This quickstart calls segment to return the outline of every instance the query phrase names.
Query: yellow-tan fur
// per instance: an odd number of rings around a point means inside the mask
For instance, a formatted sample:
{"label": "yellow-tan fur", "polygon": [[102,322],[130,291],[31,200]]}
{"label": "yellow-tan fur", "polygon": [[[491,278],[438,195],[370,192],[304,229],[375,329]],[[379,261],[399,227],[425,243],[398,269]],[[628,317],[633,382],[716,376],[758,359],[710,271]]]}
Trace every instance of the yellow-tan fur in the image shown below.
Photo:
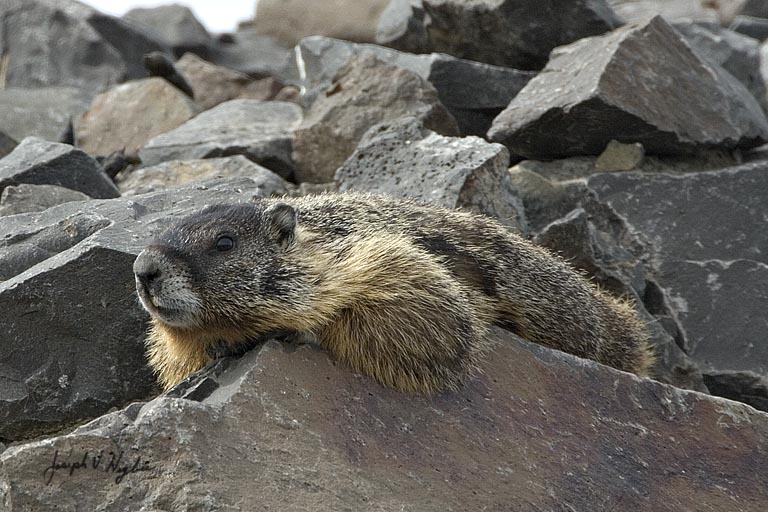
{"label": "yellow-tan fur", "polygon": [[[280,200],[298,210],[298,223],[291,244],[278,254],[280,269],[297,269],[274,296],[222,283],[228,295],[195,289],[203,304],[199,322],[192,326],[174,327],[155,317],[147,342],[150,362],[165,389],[172,386],[211,361],[211,347],[241,345],[275,331],[290,330],[309,333],[338,361],[397,390],[427,393],[457,388],[474,369],[486,346],[487,328],[494,323],[504,325],[529,340],[646,376],[654,363],[644,326],[628,303],[604,294],[555,256],[513,234],[490,218],[376,196],[349,194],[327,195]],[[278,200],[263,200],[260,207],[267,208]],[[230,293],[241,294],[238,302],[229,300]]]}

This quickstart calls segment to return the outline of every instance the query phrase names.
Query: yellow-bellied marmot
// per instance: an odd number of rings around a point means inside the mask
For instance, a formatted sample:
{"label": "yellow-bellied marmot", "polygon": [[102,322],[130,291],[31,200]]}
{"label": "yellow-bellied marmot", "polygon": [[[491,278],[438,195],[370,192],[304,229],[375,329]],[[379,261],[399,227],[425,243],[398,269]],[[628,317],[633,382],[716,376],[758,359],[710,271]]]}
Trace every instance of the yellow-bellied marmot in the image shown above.
{"label": "yellow-bellied marmot", "polygon": [[134,266],[139,297],[153,318],[148,344],[150,362],[166,389],[207,364],[219,346],[235,347],[275,333],[289,331],[309,333],[339,361],[395,389],[428,393],[457,387],[475,366],[490,324],[499,324],[532,341],[641,375],[647,374],[653,361],[644,326],[629,305],[602,293],[557,257],[515,235],[490,218],[376,195],[331,194],[302,198],[266,199],[250,204],[212,206],[173,225],[139,255]]}

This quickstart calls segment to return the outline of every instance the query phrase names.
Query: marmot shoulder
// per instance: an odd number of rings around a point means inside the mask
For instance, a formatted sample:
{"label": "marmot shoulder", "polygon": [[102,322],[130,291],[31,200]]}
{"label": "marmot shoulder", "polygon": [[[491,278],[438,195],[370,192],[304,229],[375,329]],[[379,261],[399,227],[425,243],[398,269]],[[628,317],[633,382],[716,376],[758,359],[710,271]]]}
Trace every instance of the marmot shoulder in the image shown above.
{"label": "marmot shoulder", "polygon": [[143,250],[134,264],[139,297],[153,319],[148,341],[149,360],[166,389],[207,364],[219,347],[234,348],[280,332],[307,332],[338,361],[397,390],[429,393],[458,387],[473,370],[485,349],[489,325],[500,325],[531,341],[640,375],[647,375],[654,363],[645,327],[628,303],[600,291],[561,259],[516,235],[492,219],[478,215],[379,196],[348,194],[330,194],[297,198],[265,199],[249,204],[211,206],[176,223]]}

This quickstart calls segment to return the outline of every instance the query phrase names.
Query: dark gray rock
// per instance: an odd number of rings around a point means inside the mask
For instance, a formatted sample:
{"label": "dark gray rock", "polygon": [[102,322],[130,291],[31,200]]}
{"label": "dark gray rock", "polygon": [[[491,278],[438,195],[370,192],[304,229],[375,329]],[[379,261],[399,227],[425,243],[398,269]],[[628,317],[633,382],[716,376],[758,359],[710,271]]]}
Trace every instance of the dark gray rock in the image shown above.
{"label": "dark gray rock", "polygon": [[268,102],[241,99],[228,101],[202,113],[173,130],[149,140],[139,153],[144,165],[149,166],[172,160],[187,160],[236,155],[240,154],[284,177],[290,176],[294,167],[292,156],[293,133],[303,118],[301,108],[291,102]]}
{"label": "dark gray rock", "polygon": [[164,162],[154,166],[135,169],[119,180],[119,188],[124,195],[138,195],[184,185],[192,183],[220,178],[233,178],[238,177],[249,178],[253,183],[252,188],[258,191],[261,196],[265,197],[289,194],[292,190],[292,186],[278,175],[271,171],[254,163],[241,155],[228,157]]}
{"label": "dark gray rock", "polygon": [[0,30],[5,35],[0,42],[0,55],[5,56],[7,68],[6,87],[37,87],[57,85],[79,88],[95,92],[105,86],[116,83],[125,78],[128,70],[118,51],[107,42],[100,35],[84,18],[90,10],[83,5],[67,0],[56,6],[52,0],[4,0],[0,7]]}
{"label": "dark gray rock", "polygon": [[82,212],[82,205],[69,205],[65,210],[71,213],[63,217],[58,217],[40,221],[38,225],[24,225],[25,221],[39,218],[35,216],[23,216],[18,219],[4,219],[0,221],[6,230],[4,238],[0,242],[0,260],[2,264],[0,271],[0,281],[10,280],[33,266],[68,250],[109,225],[110,220],[101,216]]}
{"label": "dark gray rock", "polygon": [[125,79],[145,76],[140,57],[145,53],[156,50],[167,51],[166,47],[124,21],[104,14],[73,0],[5,0],[0,6],[0,30],[4,35],[0,44],[0,55],[5,56],[7,68],[6,85],[12,87],[68,86],[79,88],[92,93]]}
{"label": "dark gray rock", "polygon": [[763,0],[746,0],[742,5],[739,13],[743,15],[764,18],[768,18],[768,4]]}
{"label": "dark gray rock", "polygon": [[335,75],[351,58],[364,52],[371,52],[381,61],[412,71],[431,83],[437,91],[439,100],[456,119],[463,134],[484,135],[495,116],[504,109],[535,73],[515,70],[456,58],[443,54],[413,55],[374,45],[362,44],[315,36],[303,39],[297,47],[297,54],[302,65],[305,92],[303,97],[306,104],[310,104],[329,87]]}
{"label": "dark gray rock", "polygon": [[15,276],[2,275],[0,285],[0,307],[3,312],[3,328],[0,334],[0,350],[5,354],[0,371],[0,438],[7,442],[61,429],[71,423],[102,414],[111,408],[155,392],[154,378],[146,365],[143,342],[148,318],[136,299],[132,263],[138,253],[151,237],[175,218],[214,202],[247,202],[258,194],[247,178],[123,199],[106,200],[63,204],[39,213],[0,217],[0,272],[15,271]]}
{"label": "dark gray rock", "polygon": [[155,34],[167,45],[171,47],[176,57],[180,57],[187,52],[192,52],[204,56],[209,54],[213,43],[213,39],[206,29],[189,8],[183,5],[173,4],[149,8],[134,8],[125,13],[123,18],[142,27],[146,27]]}
{"label": "dark gray rock", "polygon": [[4,132],[0,131],[0,160],[9,154],[13,151],[13,149],[19,144],[13,138],[9,136]]}
{"label": "dark gray rock", "polygon": [[426,27],[427,19],[422,0],[391,0],[378,19],[375,40],[376,44],[390,47],[400,51],[411,53],[430,53],[429,38]]}
{"label": "dark gray rock", "polygon": [[46,87],[30,89],[12,88],[0,89],[0,111],[2,115],[0,119],[0,129],[18,141],[30,136],[40,137],[51,141],[60,142],[60,137],[72,119],[88,109],[91,101],[92,95],[80,89],[71,87]]}
{"label": "dark gray rock", "polygon": [[584,198],[583,202],[590,212],[581,207],[576,208],[563,217],[546,226],[533,240],[559,254],[575,267],[584,270],[603,289],[618,297],[625,297],[637,300],[643,296],[645,291],[647,276],[643,263],[644,248],[631,234],[625,223],[609,207]]}
{"label": "dark gray rock", "polygon": [[666,315],[665,304],[654,301],[658,285],[646,271],[647,248],[631,233],[628,225],[608,206],[585,196],[581,203],[584,207],[577,208],[564,217],[546,226],[535,238],[536,242],[557,253],[575,267],[587,273],[595,283],[615,296],[627,299],[633,302],[638,313],[648,326],[656,358],[653,375],[656,380],[679,387],[707,392],[701,372],[696,364],[680,348],[673,337],[646,308],[650,307],[655,314]]}
{"label": "dark gray rock", "polygon": [[766,96],[766,83],[760,75],[760,44],[758,40],[746,36],[714,24],[705,24],[689,22],[678,22],[673,25],[701,55],[724,68],[742,83],[763,106],[764,111],[768,111],[768,100]]}
{"label": "dark gray rock", "polygon": [[[334,363],[323,353],[308,346],[287,347],[271,342],[237,360],[227,360],[171,394],[106,415],[67,435],[7,448],[0,456],[0,489],[5,489],[8,512],[69,510],[189,510],[386,511],[509,510],[520,504],[522,509],[611,511],[724,510],[763,512],[768,505],[765,489],[768,484],[768,416],[746,405],[641,379],[575,357],[525,343],[496,331],[492,339],[495,349],[482,363],[482,372],[459,391],[425,398],[386,390]],[[83,468],[47,470],[55,459],[58,464],[86,461]],[[108,463],[120,457],[117,471]]]}
{"label": "dark gray rock", "polygon": [[194,99],[194,92],[184,76],[179,72],[170,56],[160,52],[151,52],[143,56],[143,63],[145,68],[151,77],[159,77],[164,79],[191,99]]}
{"label": "dark gray rock", "polygon": [[395,121],[382,123],[373,127],[364,135],[355,151],[336,172],[335,179],[341,191],[356,191],[386,194],[396,197],[412,198],[450,208],[462,208],[495,217],[520,232],[525,232],[525,221],[522,212],[522,204],[515,194],[508,172],[509,154],[502,145],[489,143],[477,137],[456,138],[443,136],[427,129],[416,118],[405,118]]}
{"label": "dark gray rock", "polygon": [[566,216],[575,209],[580,207],[588,195],[586,184],[581,180],[574,180],[563,182],[548,179],[539,173],[526,168],[520,164],[510,169],[509,175],[514,189],[517,195],[522,201],[529,230],[533,234],[540,232],[548,225]]}
{"label": "dark gray rock", "polygon": [[0,193],[8,186],[22,183],[37,185],[55,185],[79,191],[93,198],[112,198],[120,196],[119,192],[112,182],[102,171],[98,163],[84,152],[69,145],[45,141],[34,137],[29,137],[21,142],[11,153],[0,161]]}
{"label": "dark gray rock", "polygon": [[[104,14],[96,10],[91,10],[86,21],[99,33],[102,38],[118,51],[126,65],[127,72],[126,79],[134,79],[146,77],[146,72],[143,65],[143,55],[156,51],[167,54],[171,54],[171,48],[148,32],[128,21],[112,16]],[[60,2],[60,0],[44,0],[49,1]]]}
{"label": "dark gray rock", "polygon": [[739,15],[734,18],[729,28],[731,30],[761,41],[768,39],[768,19],[749,16]]}
{"label": "dark gray rock", "polygon": [[56,205],[74,201],[82,201],[92,199],[81,192],[53,185],[36,185],[20,184],[18,185],[5,187],[0,196],[0,216],[5,216],[31,212],[39,212]]}
{"label": "dark gray rock", "polygon": [[[563,257],[573,265],[587,273],[600,287],[619,297],[629,298],[635,303],[636,309],[648,326],[657,358],[654,375],[659,381],[690,389],[706,391],[698,365],[688,357],[678,344],[679,327],[649,267],[650,252],[647,245],[634,234],[634,228],[608,205],[596,200],[584,179],[549,180],[534,170],[542,166],[524,165],[538,162],[523,162],[510,170],[510,177],[515,191],[522,201],[528,226],[536,241]],[[567,160],[559,162],[570,166],[575,163]],[[588,171],[579,176],[589,176]]]}
{"label": "dark gray rock", "polygon": [[220,44],[216,47],[212,56],[212,60],[215,64],[238,71],[254,78],[276,77],[286,83],[295,84],[299,82],[299,74],[294,57],[294,51],[292,46],[281,43],[270,37],[258,34],[253,30],[241,30],[233,34],[233,42],[225,44]]}
{"label": "dark gray rock", "polygon": [[679,325],[678,343],[701,366],[706,378],[728,382],[724,375],[768,375],[768,346],[765,342],[765,325],[761,320],[768,309],[768,235],[764,227],[768,214],[764,198],[768,192],[768,164],[764,161],[724,170],[676,175],[627,173],[594,175],[588,178],[588,186],[598,200],[608,203],[642,237],[647,240],[652,251],[649,261],[661,295]]}
{"label": "dark gray rock", "polygon": [[297,180],[318,183],[331,181],[336,170],[353,152],[363,134],[375,124],[405,116],[419,117],[426,127],[444,135],[459,135],[459,130],[455,120],[438,99],[436,90],[425,80],[413,72],[384,63],[371,54],[363,53],[354,57],[339,71],[331,85],[309,108],[301,125],[295,132],[294,153]]}
{"label": "dark gray rock", "polygon": [[705,377],[705,382],[713,394],[727,398],[744,402],[754,407],[759,410],[768,411],[768,379],[764,376],[752,374],[748,372],[734,373],[721,373],[713,372]]}
{"label": "dark gray rock", "polygon": [[628,143],[641,142],[649,154],[685,154],[708,148],[750,148],[768,140],[768,123],[758,103],[742,84],[718,66],[702,58],[689,47],[684,38],[659,16],[640,24],[627,26],[601,38],[588,38],[556,50],[544,71],[528,83],[494,122],[489,134],[491,140],[506,144],[512,153],[531,158],[550,159],[568,156],[599,154],[612,139]]}
{"label": "dark gray rock", "polygon": [[565,3],[557,0],[475,0],[471,2],[460,0],[423,0],[423,6],[430,19],[427,27],[432,51],[442,52],[462,58],[517,69],[541,69],[547,61],[549,53],[553,48],[590,36],[598,35],[609,31],[620,25],[620,21],[604,0],[573,0]]}
{"label": "dark gray rock", "polygon": [[221,103],[234,99],[245,99],[272,100],[278,95],[283,88],[283,83],[272,77],[256,80],[242,73],[213,64],[204,60],[192,53],[187,53],[177,62],[177,67],[180,72],[187,80],[194,91],[195,101],[203,110],[207,110]]}
{"label": "dark gray rock", "polygon": [[196,115],[200,111],[190,98],[163,78],[154,77],[128,82],[114,87],[96,97],[88,110],[76,118],[74,124],[77,146],[92,155],[105,156],[117,151],[124,150],[129,153],[135,153],[151,139],[156,136],[173,130]]}

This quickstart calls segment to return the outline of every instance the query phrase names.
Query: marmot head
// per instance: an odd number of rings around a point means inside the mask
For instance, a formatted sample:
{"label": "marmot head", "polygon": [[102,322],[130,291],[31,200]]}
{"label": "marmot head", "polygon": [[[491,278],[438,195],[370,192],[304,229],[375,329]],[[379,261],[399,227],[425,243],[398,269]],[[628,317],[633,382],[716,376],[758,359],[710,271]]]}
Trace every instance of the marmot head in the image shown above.
{"label": "marmot head", "polygon": [[194,330],[234,329],[244,333],[272,328],[269,322],[297,291],[296,280],[299,268],[286,264],[285,258],[296,246],[297,209],[283,202],[267,203],[262,201],[251,204],[212,206],[181,220],[159,236],[139,254],[134,264],[137,291],[143,306],[156,320],[169,327]]}

